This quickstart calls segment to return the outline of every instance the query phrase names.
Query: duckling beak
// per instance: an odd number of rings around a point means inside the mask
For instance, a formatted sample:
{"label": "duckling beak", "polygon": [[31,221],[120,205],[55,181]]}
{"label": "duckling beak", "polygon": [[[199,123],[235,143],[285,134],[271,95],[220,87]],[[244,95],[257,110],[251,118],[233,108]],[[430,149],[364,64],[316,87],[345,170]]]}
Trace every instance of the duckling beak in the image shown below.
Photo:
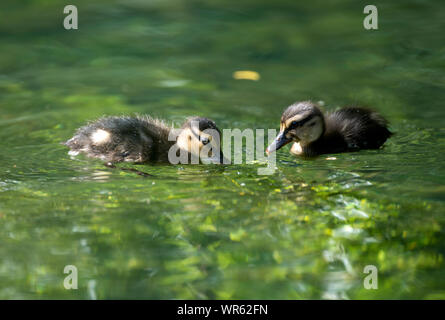
{"label": "duckling beak", "polygon": [[268,156],[271,152],[273,152],[279,150],[279,149],[293,140],[286,138],[286,135],[285,137],[284,132],[280,132],[278,135],[271,144],[267,147],[266,152]]}

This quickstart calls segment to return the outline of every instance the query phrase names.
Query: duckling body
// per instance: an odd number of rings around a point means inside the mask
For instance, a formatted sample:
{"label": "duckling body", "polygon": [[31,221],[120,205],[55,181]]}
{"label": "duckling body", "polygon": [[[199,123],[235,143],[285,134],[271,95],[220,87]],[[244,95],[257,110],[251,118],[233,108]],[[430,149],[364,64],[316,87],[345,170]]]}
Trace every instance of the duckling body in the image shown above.
{"label": "duckling body", "polygon": [[364,149],[379,149],[392,134],[387,128],[388,122],[381,115],[374,111],[365,108],[357,107],[346,107],[328,114],[323,114],[317,105],[309,101],[305,101],[296,103],[288,107],[282,115],[280,133],[275,140],[268,148],[268,153],[277,150],[289,142],[294,142],[290,153],[303,156],[310,157],[328,153],[336,153],[356,151]]}
{"label": "duckling body", "polygon": [[[213,121],[207,118],[193,117],[188,119],[180,130],[166,125],[163,121],[146,116],[138,117],[104,117],[79,128],[74,136],[63,144],[71,149],[69,154],[74,155],[81,153],[93,158],[98,158],[108,163],[127,162],[139,163],[160,162],[169,162],[169,152],[176,143],[179,149],[183,149],[190,154],[194,150],[199,152],[209,139],[209,135],[203,132],[208,129],[220,132]],[[172,137],[173,130],[178,130],[176,137]]]}

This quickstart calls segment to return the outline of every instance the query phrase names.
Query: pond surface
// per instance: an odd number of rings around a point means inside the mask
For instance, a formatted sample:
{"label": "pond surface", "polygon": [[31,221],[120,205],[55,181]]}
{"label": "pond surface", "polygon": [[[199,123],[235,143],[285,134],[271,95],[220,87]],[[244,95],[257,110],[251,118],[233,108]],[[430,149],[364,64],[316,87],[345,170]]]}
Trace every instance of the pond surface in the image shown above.
{"label": "pond surface", "polygon": [[[62,28],[64,1],[1,1],[0,12],[0,299],[211,299],[359,299],[432,298],[445,299],[445,150],[445,38],[445,4],[435,1],[373,1],[379,10],[379,30],[367,31],[363,28],[363,3],[355,1],[282,1],[256,0],[235,2],[187,0],[76,1],[79,12],[79,31],[67,31]],[[105,168],[100,161],[79,157],[71,159],[61,142],[71,137],[78,126],[103,115],[146,114],[162,118],[178,126],[189,115],[209,116],[222,128],[278,128],[281,111],[295,100],[325,101],[325,110],[356,103],[372,107],[390,120],[394,135],[381,150],[322,156],[308,161],[291,156],[287,146],[278,152],[275,174],[266,176],[257,175],[258,163],[226,166],[180,165],[135,166],[155,176],[147,179],[131,172]],[[63,285],[65,265],[77,266],[79,290],[65,290]],[[378,268],[378,290],[366,290],[363,285],[367,264]],[[251,70],[261,75],[258,81],[233,79],[236,70]]]}

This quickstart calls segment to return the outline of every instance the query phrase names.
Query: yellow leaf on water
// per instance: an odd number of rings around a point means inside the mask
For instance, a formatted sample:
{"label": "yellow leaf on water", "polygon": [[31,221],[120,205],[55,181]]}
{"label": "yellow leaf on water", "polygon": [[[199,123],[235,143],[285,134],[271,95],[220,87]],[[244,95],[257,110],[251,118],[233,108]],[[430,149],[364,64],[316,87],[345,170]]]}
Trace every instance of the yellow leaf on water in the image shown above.
{"label": "yellow leaf on water", "polygon": [[258,81],[260,78],[260,74],[254,71],[244,70],[241,71],[237,71],[233,73],[233,78],[237,80],[249,80]]}

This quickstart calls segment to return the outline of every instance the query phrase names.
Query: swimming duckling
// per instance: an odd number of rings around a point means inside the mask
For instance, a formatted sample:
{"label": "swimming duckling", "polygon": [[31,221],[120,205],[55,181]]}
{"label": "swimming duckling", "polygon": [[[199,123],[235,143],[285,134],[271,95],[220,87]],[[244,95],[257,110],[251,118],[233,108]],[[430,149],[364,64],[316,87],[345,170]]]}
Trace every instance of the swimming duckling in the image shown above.
{"label": "swimming duckling", "polygon": [[[78,129],[75,135],[63,144],[71,148],[69,155],[75,155],[83,153],[90,157],[101,159],[110,164],[120,162],[144,163],[155,162],[169,162],[171,149],[178,154],[186,155],[187,162],[193,155],[198,161],[204,158],[212,162],[223,163],[224,158],[219,146],[220,136],[220,131],[212,120],[200,117],[192,117],[187,119],[181,129],[175,129],[166,125],[163,121],[146,116],[136,117],[104,117]],[[206,149],[202,152],[204,145]]]}
{"label": "swimming duckling", "polygon": [[392,134],[387,127],[388,123],[382,116],[375,112],[364,108],[356,107],[346,107],[325,115],[322,113],[318,106],[310,101],[304,101],[295,103],[288,107],[282,114],[279,134],[266,150],[268,154],[279,149],[290,142],[294,142],[290,152],[296,155],[311,157],[327,153],[336,153],[354,151],[365,149],[379,149]]}

